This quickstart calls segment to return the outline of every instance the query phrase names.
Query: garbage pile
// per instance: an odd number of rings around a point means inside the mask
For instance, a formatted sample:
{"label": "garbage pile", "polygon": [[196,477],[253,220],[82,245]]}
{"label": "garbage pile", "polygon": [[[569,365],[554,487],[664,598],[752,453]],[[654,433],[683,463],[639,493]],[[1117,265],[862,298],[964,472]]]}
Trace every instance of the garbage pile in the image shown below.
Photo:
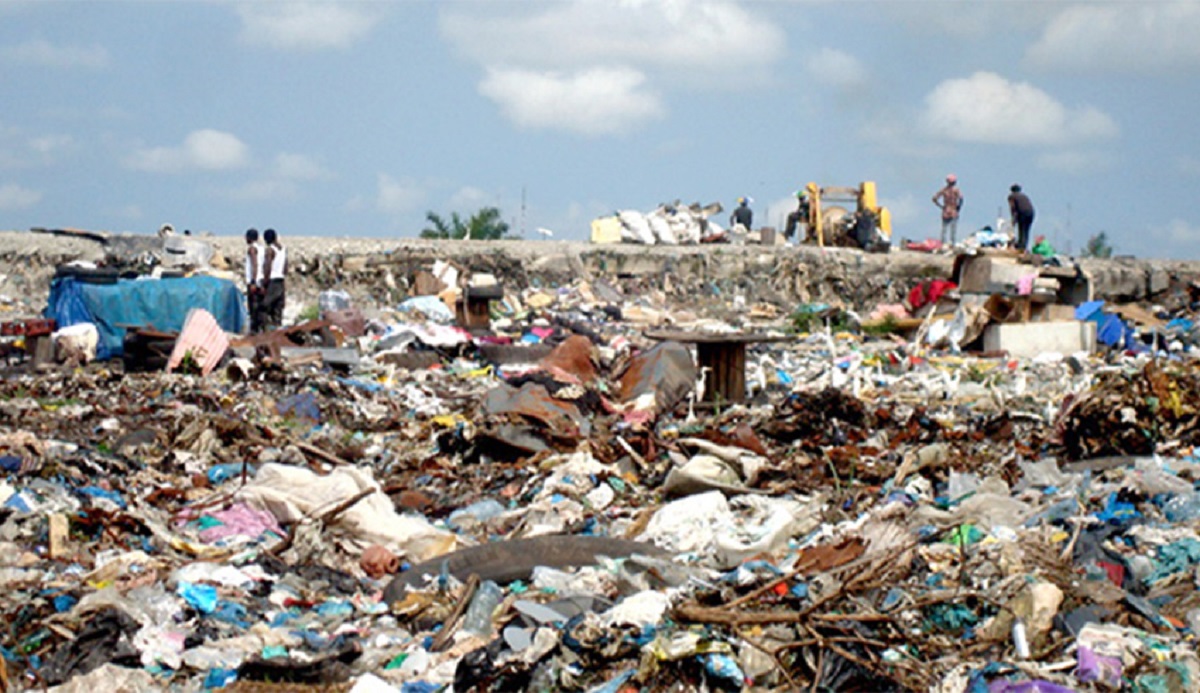
{"label": "garbage pile", "polygon": [[[41,373],[11,370],[0,384],[0,663],[0,690],[205,690],[268,684],[353,691],[584,690],[1200,691],[1200,591],[1198,364],[1186,356],[1046,354],[1032,359],[953,354],[890,335],[853,334],[816,319],[798,331],[789,314],[724,303],[712,311],[667,304],[599,282],[485,293],[473,277],[443,299],[408,299],[394,310],[356,317],[348,295],[324,295],[319,319],[257,338],[230,338],[220,359],[206,352],[167,371],[124,372],[119,362],[94,362]],[[712,396],[720,382],[683,342],[650,339],[643,328],[659,320],[710,337],[752,329],[777,338],[747,347],[744,402]],[[463,328],[474,286],[489,324]],[[291,336],[323,333],[332,340],[297,346]]]}
{"label": "garbage pile", "polygon": [[731,242],[730,233],[709,217],[722,211],[721,203],[711,203],[705,207],[696,202],[686,206],[676,201],[672,203],[660,205],[649,213],[643,213],[636,210],[624,210],[611,215],[593,220],[591,227],[593,243],[609,243],[624,242],[651,245],[680,245]]}

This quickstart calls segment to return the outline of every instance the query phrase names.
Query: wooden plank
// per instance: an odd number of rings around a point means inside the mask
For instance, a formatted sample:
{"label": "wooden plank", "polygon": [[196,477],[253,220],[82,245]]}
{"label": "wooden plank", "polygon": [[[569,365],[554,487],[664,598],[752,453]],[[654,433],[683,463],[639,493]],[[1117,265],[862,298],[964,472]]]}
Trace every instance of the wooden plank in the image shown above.
{"label": "wooden plank", "polygon": [[65,557],[69,549],[69,522],[66,516],[59,513],[48,515],[48,530],[49,558],[55,560]]}
{"label": "wooden plank", "polygon": [[738,403],[745,401],[745,362],[746,350],[744,342],[725,347],[727,354],[729,385],[727,392],[730,401]]}
{"label": "wooden plank", "polygon": [[481,328],[486,329],[490,327],[490,299],[486,298],[478,298],[473,296],[469,296],[466,303],[467,307],[467,326],[473,328]]}
{"label": "wooden plank", "polygon": [[49,335],[43,335],[26,339],[26,348],[32,355],[34,367],[45,366],[52,366],[55,362],[55,352],[53,340]]}
{"label": "wooden plank", "polygon": [[745,398],[745,344],[740,342],[728,343],[710,343],[702,342],[697,344],[697,360],[701,367],[711,369],[706,375],[706,383],[704,401],[725,403],[742,402]]}

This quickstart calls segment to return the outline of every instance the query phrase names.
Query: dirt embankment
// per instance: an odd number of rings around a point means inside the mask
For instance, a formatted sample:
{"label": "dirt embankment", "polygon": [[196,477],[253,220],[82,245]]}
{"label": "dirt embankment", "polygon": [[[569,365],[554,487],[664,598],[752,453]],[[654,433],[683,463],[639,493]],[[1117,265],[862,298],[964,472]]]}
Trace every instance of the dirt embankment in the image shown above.
{"label": "dirt embankment", "polygon": [[[594,245],[581,242],[545,241],[434,241],[414,239],[296,237],[283,239],[289,250],[293,277],[291,295],[296,304],[311,303],[321,289],[345,289],[364,307],[390,305],[409,294],[412,274],[440,259],[452,262],[469,271],[493,273],[511,289],[560,287],[581,279],[605,279],[630,296],[659,297],[673,302],[722,301],[741,294],[747,302],[766,301],[785,309],[809,302],[842,303],[859,309],[898,300],[920,279],[950,275],[951,256],[896,251],[889,254],[869,254],[842,248],[823,250],[811,247]],[[106,243],[77,237],[9,231],[0,233],[0,294],[9,313],[37,313],[44,307],[56,265],[72,261],[102,262],[107,257],[133,258],[160,250],[162,242],[155,236],[114,236]],[[1200,279],[1200,263],[1119,259],[1082,261],[1083,268],[1092,274],[1097,298],[1126,301],[1170,302],[1188,282]],[[239,236],[206,237],[233,272],[239,271],[244,242]]]}

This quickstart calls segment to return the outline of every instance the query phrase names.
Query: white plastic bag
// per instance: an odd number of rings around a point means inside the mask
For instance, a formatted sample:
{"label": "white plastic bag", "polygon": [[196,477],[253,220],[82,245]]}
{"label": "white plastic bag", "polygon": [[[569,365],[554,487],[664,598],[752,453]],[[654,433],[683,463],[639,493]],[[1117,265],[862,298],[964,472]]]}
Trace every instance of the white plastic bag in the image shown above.
{"label": "white plastic bag", "polygon": [[623,225],[623,240],[651,245],[655,244],[655,236],[645,216],[641,213],[634,210],[626,210],[618,213],[618,217]]}

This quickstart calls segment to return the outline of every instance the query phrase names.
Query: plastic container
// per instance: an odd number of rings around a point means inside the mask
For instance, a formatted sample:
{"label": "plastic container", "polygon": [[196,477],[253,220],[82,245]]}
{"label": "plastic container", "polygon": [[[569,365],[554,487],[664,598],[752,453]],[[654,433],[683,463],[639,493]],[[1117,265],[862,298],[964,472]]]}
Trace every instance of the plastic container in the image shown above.
{"label": "plastic container", "polygon": [[347,292],[338,290],[328,290],[320,293],[318,297],[318,304],[320,312],[323,313],[335,311],[346,310],[351,307],[351,298]]}
{"label": "plastic container", "polygon": [[492,621],[492,616],[503,598],[503,591],[495,582],[488,580],[481,583],[464,616],[462,631],[486,638],[490,638],[493,630]]}
{"label": "plastic container", "polygon": [[1166,518],[1173,523],[1185,523],[1200,517],[1200,494],[1194,493],[1176,496],[1163,505],[1163,511]]}
{"label": "plastic container", "polygon": [[495,499],[484,499],[452,512],[446,520],[451,527],[459,528],[464,524],[470,524],[471,522],[484,523],[504,513],[506,508]]}
{"label": "plastic container", "polygon": [[[207,476],[210,483],[218,485],[232,478],[239,477],[243,474],[243,463],[240,462],[236,463],[229,463],[217,464],[210,467],[207,472]],[[256,471],[256,465],[246,464],[246,475],[253,476]]]}
{"label": "plastic container", "polygon": [[979,478],[976,474],[970,473],[961,473],[951,470],[948,482],[947,495],[951,501],[959,501],[969,494],[976,492],[981,484]]}

